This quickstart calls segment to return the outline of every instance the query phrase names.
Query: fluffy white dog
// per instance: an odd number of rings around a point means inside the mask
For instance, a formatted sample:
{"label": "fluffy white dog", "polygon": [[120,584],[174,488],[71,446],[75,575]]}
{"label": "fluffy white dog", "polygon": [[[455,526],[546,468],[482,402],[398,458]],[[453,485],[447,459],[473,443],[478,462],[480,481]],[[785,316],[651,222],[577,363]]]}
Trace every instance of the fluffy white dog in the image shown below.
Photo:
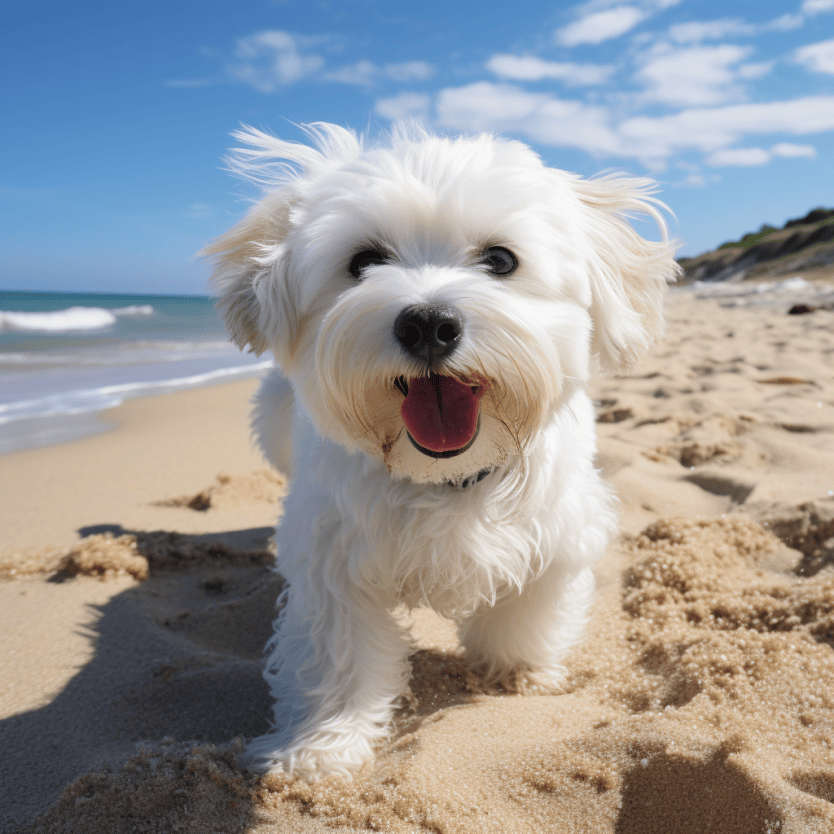
{"label": "fluffy white dog", "polygon": [[[589,181],[545,166],[527,146],[486,135],[453,139],[400,130],[373,147],[341,127],[321,123],[307,129],[315,147],[283,141],[250,128],[234,136],[248,146],[230,158],[233,168],[264,186],[265,195],[244,220],[205,251],[218,257],[214,278],[225,320],[238,345],[273,353],[279,367],[264,380],[256,399],[253,427],[273,465],[289,472],[289,445],[282,434],[291,425],[294,478],[279,536],[278,570],[288,581],[264,673],[276,700],[274,730],[249,744],[246,763],[256,770],[281,770],[311,779],[349,773],[370,759],[409,680],[408,643],[390,612],[399,605],[427,606],[461,623],[460,639],[471,662],[486,678],[526,689],[555,690],[563,673],[560,661],[582,632],[594,594],[591,566],[607,547],[616,522],[613,496],[595,470],[594,412],[585,387],[596,369],[620,370],[645,351],[662,325],[661,289],[677,272],[650,181],[611,176]],[[643,240],[625,219],[629,213],[649,214],[663,230],[663,242]]]}

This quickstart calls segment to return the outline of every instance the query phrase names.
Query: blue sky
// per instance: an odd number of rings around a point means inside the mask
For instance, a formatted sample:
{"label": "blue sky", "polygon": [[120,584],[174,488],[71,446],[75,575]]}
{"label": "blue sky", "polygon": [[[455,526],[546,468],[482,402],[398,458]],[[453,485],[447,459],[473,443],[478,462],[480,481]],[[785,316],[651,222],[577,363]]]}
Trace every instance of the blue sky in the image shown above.
{"label": "blue sky", "polygon": [[285,1],[112,2],[12,4],[4,13],[0,50],[4,95],[0,151],[0,288],[198,294],[206,292],[209,268],[193,254],[243,214],[252,189],[223,172],[221,159],[239,123],[255,125],[291,139],[303,138],[295,124],[326,120],[375,134],[399,118],[416,118],[444,133],[490,131],[523,139],[550,164],[588,176],[612,168],[655,177],[676,217],[684,254],[696,254],[767,222],[779,224],[818,205],[834,205],[834,0],[744,3],[713,0],[598,0],[572,5],[527,0],[466,2]]}

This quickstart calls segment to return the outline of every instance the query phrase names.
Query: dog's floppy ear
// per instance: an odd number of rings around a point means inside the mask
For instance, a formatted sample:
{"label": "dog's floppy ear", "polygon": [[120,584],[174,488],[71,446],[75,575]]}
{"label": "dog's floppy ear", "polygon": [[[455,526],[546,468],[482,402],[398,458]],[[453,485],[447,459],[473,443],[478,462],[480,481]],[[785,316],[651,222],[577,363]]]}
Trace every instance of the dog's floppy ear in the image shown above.
{"label": "dog's floppy ear", "polygon": [[233,133],[234,138],[250,147],[234,149],[226,161],[230,170],[260,186],[266,194],[238,224],[199,253],[217,258],[212,281],[218,292],[218,307],[234,342],[243,349],[248,345],[257,355],[271,349],[281,364],[286,365],[298,332],[299,316],[287,271],[287,238],[291,231],[293,211],[303,192],[320,174],[341,161],[359,153],[360,143],[355,134],[337,126],[320,123],[304,127],[317,147],[284,141],[250,127]]}
{"label": "dog's floppy ear", "polygon": [[[592,299],[591,314],[594,325],[593,348],[603,369],[614,372],[623,370],[643,355],[663,329],[662,294],[664,285],[675,280],[680,270],[674,258],[675,243],[668,241],[665,220],[659,211],[665,207],[650,196],[656,186],[652,180],[611,175],[591,180],[576,180],[574,185],[580,200],[587,209],[586,225],[591,241],[591,251],[588,264]],[[662,240],[657,242],[641,238],[626,218],[637,214],[648,215],[654,219],[662,234]]]}
{"label": "dog's floppy ear", "polygon": [[289,225],[289,197],[280,190],[268,195],[250,210],[246,217],[229,231],[200,252],[205,256],[218,256],[212,277],[212,281],[218,293],[217,306],[235,343],[242,349],[248,345],[258,355],[271,348],[276,337],[284,336],[291,342],[296,328],[296,315],[288,293],[282,264],[283,244]]}

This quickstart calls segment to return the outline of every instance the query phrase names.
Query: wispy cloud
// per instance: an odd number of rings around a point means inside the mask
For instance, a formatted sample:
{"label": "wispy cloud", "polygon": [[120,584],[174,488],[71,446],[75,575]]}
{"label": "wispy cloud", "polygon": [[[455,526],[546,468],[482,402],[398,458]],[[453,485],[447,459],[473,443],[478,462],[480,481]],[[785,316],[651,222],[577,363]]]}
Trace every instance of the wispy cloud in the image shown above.
{"label": "wispy cloud", "polygon": [[277,30],[267,30],[237,40],[234,57],[227,66],[227,71],[234,79],[247,84],[264,93],[270,93],[318,72],[324,65],[324,59],[319,55],[306,50],[310,47],[321,43],[321,38],[308,38]]}
{"label": "wispy cloud", "polygon": [[801,145],[790,143],[778,143],[771,148],[771,152],[778,156],[793,158],[815,158],[817,154],[816,148],[811,145]]}
{"label": "wispy cloud", "polygon": [[804,0],[801,8],[803,13],[810,15],[815,15],[821,13],[834,11],[834,0]]}
{"label": "wispy cloud", "polygon": [[717,40],[741,35],[746,36],[753,33],[754,28],[740,19],[725,18],[709,21],[694,21],[673,25],[669,30],[669,38],[678,43],[699,43],[705,40]]}
{"label": "wispy cloud", "polygon": [[644,12],[637,7],[624,5],[613,8],[586,14],[569,24],[557,30],[554,37],[557,44],[567,47],[576,46],[582,44],[598,44],[611,39],[619,37],[633,29],[645,16]]}
{"label": "wispy cloud", "polygon": [[728,149],[715,152],[706,158],[706,164],[717,167],[733,166],[748,167],[764,165],[771,160],[771,153],[761,148],[754,147],[750,148]]}
{"label": "wispy cloud", "polygon": [[797,49],[794,53],[794,59],[799,63],[805,66],[813,72],[834,74],[834,39],[808,45]]}
{"label": "wispy cloud", "polygon": [[414,121],[427,124],[430,122],[430,111],[432,100],[430,95],[423,93],[414,93],[406,92],[392,97],[378,99],[375,104],[375,112],[380,116],[393,122],[400,121]]}
{"label": "wispy cloud", "polygon": [[355,63],[337,69],[324,75],[322,80],[359,85],[372,85],[388,79],[402,83],[427,80],[433,75],[435,70],[434,66],[424,61],[415,61],[387,64],[383,66],[379,66],[367,60],[361,60]]}
{"label": "wispy cloud", "polygon": [[328,73],[324,76],[325,80],[340,83],[360,85],[369,85],[374,83],[379,74],[379,68],[374,64],[367,60],[361,60],[349,65],[346,65]]}
{"label": "wispy cloud", "polygon": [[[834,130],[834,96],[816,96],[784,101],[725,105],[717,107],[690,107],[665,116],[632,115],[617,121],[611,108],[575,100],[566,100],[547,93],[532,93],[514,85],[479,82],[467,86],[440,90],[436,100],[436,119],[441,126],[458,130],[491,130],[515,133],[535,142],[550,146],[576,148],[600,157],[636,158],[652,169],[662,169],[675,154],[692,151],[710,155],[714,165],[717,152],[731,149],[749,135],[805,135]],[[786,156],[808,155],[809,151],[792,153],[772,149],[771,154]]]}
{"label": "wispy cloud", "polygon": [[742,98],[745,90],[739,82],[745,72],[740,63],[752,53],[752,48],[727,44],[716,46],[703,46],[683,48],[663,48],[660,53],[648,58],[636,75],[637,80],[643,83],[645,88],[643,95],[649,101],[661,102],[676,106],[719,104]]}
{"label": "wispy cloud", "polygon": [[727,149],[718,151],[708,156],[705,161],[709,165],[716,167],[725,167],[729,166],[750,167],[764,165],[771,161],[774,156],[793,158],[815,158],[816,150],[813,146],[788,143],[777,143],[768,150],[758,147]]}
{"label": "wispy cloud", "polygon": [[775,134],[805,135],[834,130],[834,96],[809,96],[793,100],[729,105],[724,107],[687,109],[675,114],[658,117],[637,116],[627,119],[619,125],[619,133],[626,149],[633,152],[623,155],[641,155],[646,161],[667,159],[678,151],[690,149],[711,153],[730,148],[748,135]]}
{"label": "wispy cloud", "polygon": [[621,143],[609,124],[610,116],[607,108],[587,104],[578,100],[564,100],[548,94],[528,92],[514,85],[479,82],[463,87],[442,89],[437,98],[437,117],[440,125],[462,131],[483,130],[510,131],[524,135],[535,142],[564,147],[578,147],[598,156],[617,155]]}
{"label": "wispy cloud", "polygon": [[501,78],[524,81],[539,81],[547,79],[558,80],[569,86],[590,86],[602,84],[609,80],[616,68],[612,65],[577,64],[575,63],[546,61],[532,55],[520,56],[509,54],[498,54],[489,59],[485,64],[486,68]]}
{"label": "wispy cloud", "polygon": [[[325,35],[313,37],[299,35],[279,30],[266,30],[239,39],[235,42],[234,55],[225,65],[226,73],[236,81],[244,83],[264,93],[273,93],[290,85],[307,80],[369,87],[387,81],[406,83],[429,80],[435,72],[435,66],[425,61],[417,60],[379,65],[368,59],[360,59],[352,63],[328,69],[326,59],[315,49],[328,46],[333,51],[332,39]],[[198,86],[199,82],[173,81],[170,86]]]}
{"label": "wispy cloud", "polygon": [[724,18],[707,21],[694,21],[672,25],[669,30],[669,37],[679,43],[699,43],[706,40],[721,40],[732,37],[752,37],[770,31],[787,31],[798,28],[803,25],[804,19],[803,15],[786,13],[776,19],[760,24],[751,24],[737,18]]}

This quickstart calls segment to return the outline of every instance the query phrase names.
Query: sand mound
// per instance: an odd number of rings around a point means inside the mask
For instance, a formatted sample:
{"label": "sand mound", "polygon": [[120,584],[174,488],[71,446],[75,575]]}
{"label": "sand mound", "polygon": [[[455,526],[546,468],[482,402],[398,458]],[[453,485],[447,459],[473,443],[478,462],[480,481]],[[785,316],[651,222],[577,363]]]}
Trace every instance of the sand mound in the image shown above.
{"label": "sand mound", "polygon": [[127,574],[139,580],[147,579],[149,571],[149,559],[137,552],[137,541],[135,536],[125,535],[116,538],[110,533],[91,536],[61,559],[56,571],[66,577],[82,575],[95,576],[102,579]]}
{"label": "sand mound", "polygon": [[198,536],[162,531],[148,531],[123,534],[116,536],[111,532],[90,535],[68,553],[61,554],[56,548],[31,554],[24,562],[17,556],[4,559],[0,566],[0,576],[7,578],[19,578],[52,574],[58,581],[78,576],[91,576],[104,580],[128,575],[138,580],[146,580],[151,570],[181,570],[211,564],[271,564],[274,560],[274,552],[267,548],[249,549],[236,547],[214,536]]}
{"label": "sand mound", "polygon": [[375,767],[351,782],[332,780],[313,786],[276,776],[257,779],[234,765],[239,742],[217,747],[164,743],[145,747],[120,770],[90,773],[67,788],[58,804],[40,819],[36,830],[46,832],[124,832],[140,830],[313,831],[320,825],[392,832],[553,832],[757,832],[829,832],[834,825],[834,732],[830,686],[834,670],[834,575],[827,569],[810,578],[792,572],[802,556],[750,519],[737,515],[711,520],[662,519],[623,545],[624,579],[601,594],[587,640],[568,661],[570,675],[563,695],[526,697],[483,691],[463,659],[453,652],[424,647],[413,656],[411,692],[397,716],[393,735],[380,749]]}
{"label": "sand mound", "polygon": [[232,476],[221,472],[216,477],[217,483],[195,494],[154,502],[154,506],[181,507],[203,512],[213,508],[228,509],[240,504],[258,501],[278,504],[285,495],[287,487],[286,478],[274,470],[263,469],[247,475]]}

